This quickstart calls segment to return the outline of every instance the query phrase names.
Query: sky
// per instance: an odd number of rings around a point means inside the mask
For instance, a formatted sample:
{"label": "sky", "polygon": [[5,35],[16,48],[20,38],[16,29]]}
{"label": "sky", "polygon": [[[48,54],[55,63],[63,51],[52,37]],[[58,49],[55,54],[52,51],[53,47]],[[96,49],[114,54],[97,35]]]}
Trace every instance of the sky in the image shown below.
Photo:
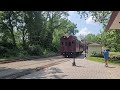
{"label": "sky", "polygon": [[93,17],[89,15],[89,16],[85,21],[85,18],[83,18],[81,19],[79,15],[79,13],[78,15],[76,11],[69,11],[69,14],[68,19],[72,22],[76,24],[77,24],[77,28],[79,31],[80,32],[75,35],[77,36],[81,35],[79,34],[86,35],[91,33],[96,35],[96,34],[100,33],[100,30],[102,30],[102,25],[93,21],[92,18]]}

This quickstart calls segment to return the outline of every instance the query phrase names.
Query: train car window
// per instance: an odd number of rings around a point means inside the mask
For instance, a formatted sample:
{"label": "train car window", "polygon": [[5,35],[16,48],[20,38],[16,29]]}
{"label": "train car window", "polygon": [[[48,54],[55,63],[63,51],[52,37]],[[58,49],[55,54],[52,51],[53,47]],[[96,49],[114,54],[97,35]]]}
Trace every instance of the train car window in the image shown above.
{"label": "train car window", "polygon": [[63,41],[62,44],[63,46]]}
{"label": "train car window", "polygon": [[65,46],[67,46],[67,42],[65,42]]}
{"label": "train car window", "polygon": [[71,46],[71,42],[69,42],[69,46]]}

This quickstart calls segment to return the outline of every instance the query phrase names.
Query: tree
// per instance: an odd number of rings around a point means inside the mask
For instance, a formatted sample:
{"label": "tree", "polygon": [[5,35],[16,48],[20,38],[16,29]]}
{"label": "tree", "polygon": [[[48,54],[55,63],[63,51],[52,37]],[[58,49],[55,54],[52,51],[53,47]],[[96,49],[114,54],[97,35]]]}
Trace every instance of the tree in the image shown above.
{"label": "tree", "polygon": [[16,31],[15,28],[16,26],[17,28],[17,17],[19,12],[15,11],[3,11],[2,17],[1,20],[1,29],[4,34],[5,35],[3,36],[8,35],[10,39],[11,39],[15,49],[16,48],[17,48],[15,37],[14,32]]}
{"label": "tree", "polygon": [[84,40],[85,39],[84,35],[80,34],[79,37],[80,40]]}
{"label": "tree", "polygon": [[[75,29],[73,27],[70,26],[74,23],[70,22],[68,19],[64,19],[64,18],[60,20],[61,24],[62,25],[58,28],[54,30],[53,35],[52,46],[54,47],[54,51],[59,51],[60,47],[59,49],[60,45],[60,40],[61,36],[62,36],[67,33],[69,32],[70,35],[71,33],[70,34],[71,31],[69,30],[73,30]],[[70,29],[72,28],[73,28],[74,29]],[[75,30],[77,31],[76,28]]]}
{"label": "tree", "polygon": [[63,19],[64,17],[64,19],[68,16],[67,12],[63,11],[50,11],[46,12],[47,14],[47,21],[48,19],[47,26],[47,30],[48,28],[47,33],[47,38],[46,42],[48,45],[47,44],[48,48],[52,47],[53,33],[54,31],[60,28],[61,28],[61,27],[63,24],[64,23],[60,21]]}
{"label": "tree", "polygon": [[[24,56],[24,51],[29,54],[32,55],[42,55],[42,53],[46,50],[57,52],[59,51],[60,41],[60,37],[65,34],[75,35],[78,31],[76,28],[76,24],[75,24],[69,20],[68,21],[67,15],[68,17],[68,12],[66,11],[3,11],[1,12],[0,13],[0,45],[4,44],[4,46],[8,45],[7,49],[9,49],[9,46],[11,45],[15,48],[17,48],[16,52],[8,50],[10,53],[23,54]],[[29,51],[30,49],[33,53],[34,54],[30,53],[25,51]],[[11,42],[13,44],[10,44]],[[11,55],[13,54],[9,54]],[[17,51],[18,50],[20,51]]]}
{"label": "tree", "polygon": [[90,42],[96,42],[96,36],[93,34],[89,34],[87,35],[86,35],[85,39]]}
{"label": "tree", "polygon": [[112,11],[78,11],[78,13],[80,16],[80,18],[85,17],[86,19],[89,15],[89,14],[94,18],[92,19],[96,22],[100,22],[99,23],[103,24],[104,29],[107,24],[109,19],[109,18],[112,13]]}
{"label": "tree", "polygon": [[69,27],[70,31],[69,29],[68,34],[73,35],[74,35],[79,32],[78,31],[76,28],[78,28],[75,26],[77,25],[69,21],[70,22]]}

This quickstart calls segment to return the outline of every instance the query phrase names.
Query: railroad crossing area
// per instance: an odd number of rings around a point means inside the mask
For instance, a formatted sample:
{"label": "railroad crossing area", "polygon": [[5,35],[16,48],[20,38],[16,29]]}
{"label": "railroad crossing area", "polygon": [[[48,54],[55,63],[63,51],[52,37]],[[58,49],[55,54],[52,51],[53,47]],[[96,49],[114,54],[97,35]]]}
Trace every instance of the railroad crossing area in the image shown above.
{"label": "railroad crossing area", "polygon": [[60,56],[56,57],[47,58],[43,60],[43,59],[34,60],[28,61],[24,61],[9,63],[4,64],[0,64],[0,78],[3,79],[120,79],[120,66],[116,65],[109,64],[109,67],[105,67],[104,64],[105,63],[93,62],[95,61],[86,60],[84,57],[84,55],[81,55],[81,56],[75,59],[76,65],[77,66],[72,66],[73,59],[71,58],[64,58]]}
{"label": "railroad crossing area", "polygon": [[76,66],[72,66],[72,59],[70,59],[66,62],[56,65],[52,66],[37,72],[21,77],[21,79],[120,79],[120,66],[113,65],[109,65],[109,67],[105,67],[103,63],[96,62],[87,60],[83,58],[77,58],[76,61]]}

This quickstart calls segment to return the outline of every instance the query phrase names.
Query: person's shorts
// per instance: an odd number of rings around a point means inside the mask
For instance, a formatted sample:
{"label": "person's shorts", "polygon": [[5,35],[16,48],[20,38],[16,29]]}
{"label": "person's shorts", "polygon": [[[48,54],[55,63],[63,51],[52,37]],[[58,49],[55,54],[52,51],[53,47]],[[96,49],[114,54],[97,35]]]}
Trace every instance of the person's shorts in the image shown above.
{"label": "person's shorts", "polygon": [[104,57],[105,60],[108,60],[108,57]]}

